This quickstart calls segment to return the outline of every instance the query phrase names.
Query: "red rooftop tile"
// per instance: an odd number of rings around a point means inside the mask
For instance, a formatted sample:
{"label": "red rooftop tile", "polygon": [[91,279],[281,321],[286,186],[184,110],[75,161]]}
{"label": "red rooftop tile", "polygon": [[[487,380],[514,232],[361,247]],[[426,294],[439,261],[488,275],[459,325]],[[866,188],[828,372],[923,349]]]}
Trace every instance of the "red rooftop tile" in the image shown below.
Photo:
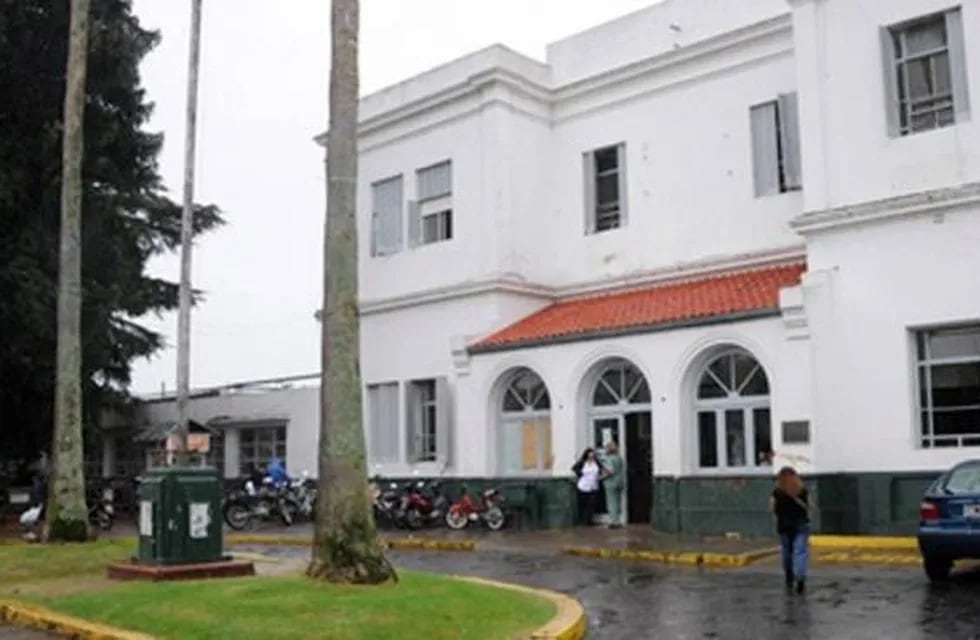
{"label": "red rooftop tile", "polygon": [[643,289],[611,294],[577,298],[555,303],[525,318],[471,346],[473,352],[504,350],[524,346],[581,339],[621,331],[655,329],[661,326],[756,313],[777,312],[779,308],[779,290],[799,284],[806,265],[798,264],[717,274],[699,279],[663,284]]}

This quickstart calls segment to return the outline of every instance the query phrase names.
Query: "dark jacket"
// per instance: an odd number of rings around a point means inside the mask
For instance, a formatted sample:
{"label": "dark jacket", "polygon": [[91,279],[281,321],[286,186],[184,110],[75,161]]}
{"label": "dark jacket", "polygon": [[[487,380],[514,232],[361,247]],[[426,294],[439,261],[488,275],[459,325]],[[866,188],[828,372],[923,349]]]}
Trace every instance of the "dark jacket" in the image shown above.
{"label": "dark jacket", "polygon": [[796,532],[809,524],[809,495],[807,490],[803,489],[799,496],[794,497],[777,488],[773,492],[772,496],[774,500],[774,511],[777,521],[777,532],[781,534]]}

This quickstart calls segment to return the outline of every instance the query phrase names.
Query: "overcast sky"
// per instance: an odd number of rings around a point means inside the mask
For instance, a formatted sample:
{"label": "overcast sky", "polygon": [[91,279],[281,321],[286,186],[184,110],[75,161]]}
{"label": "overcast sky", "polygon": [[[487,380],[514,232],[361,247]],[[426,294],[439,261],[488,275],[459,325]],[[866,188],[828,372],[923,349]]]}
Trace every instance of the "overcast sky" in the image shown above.
{"label": "overcast sky", "polygon": [[[319,333],[313,314],[319,305],[324,185],[322,151],[311,138],[326,127],[330,0],[204,0],[196,200],[220,205],[229,224],[199,242],[194,253],[194,285],[206,291],[206,300],[193,311],[191,385],[197,387],[318,371]],[[547,43],[651,4],[649,0],[362,0],[361,63],[362,92],[368,93],[488,45],[499,42],[541,60]],[[163,42],[143,63],[143,83],[156,107],[151,129],[166,133],[160,168],[173,197],[179,201],[181,191],[183,127],[190,0],[134,0],[134,10],[145,27],[161,31]],[[175,388],[175,313],[147,319],[147,323],[167,336],[169,347],[154,359],[134,363],[133,390],[141,393]],[[153,261],[150,272],[178,280],[178,257],[172,256]]]}

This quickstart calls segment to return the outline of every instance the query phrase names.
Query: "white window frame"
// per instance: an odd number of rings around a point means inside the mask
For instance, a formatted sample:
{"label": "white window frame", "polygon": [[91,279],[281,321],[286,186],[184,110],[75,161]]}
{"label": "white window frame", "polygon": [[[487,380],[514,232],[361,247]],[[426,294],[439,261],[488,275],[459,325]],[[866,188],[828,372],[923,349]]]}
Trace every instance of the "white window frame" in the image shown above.
{"label": "white window frame", "polygon": [[[882,27],[880,36],[884,69],[884,82],[887,111],[887,130],[890,137],[903,137],[956,125],[970,119],[969,81],[968,77],[961,7],[956,7],[943,11],[930,14],[900,23]],[[933,62],[935,56],[946,54],[949,67],[951,117],[949,122],[940,123],[937,116],[934,126],[915,128],[912,124],[910,106],[904,110],[900,98],[900,76],[907,87],[907,63],[927,57]],[[946,34],[946,46],[908,56],[904,54],[904,35],[910,28],[934,21],[942,21]],[[940,101],[944,96],[940,93],[931,99]],[[935,67],[930,65],[931,72],[935,76]],[[937,113],[943,109],[935,108],[933,112]],[[896,37],[900,41],[896,47]]]}
{"label": "white window frame", "polygon": [[[594,235],[626,227],[628,221],[627,184],[627,168],[626,143],[622,142],[597,148],[583,154],[583,178],[585,189],[584,197],[585,211],[585,227],[587,235]],[[600,227],[600,214],[597,196],[599,178],[610,175],[617,175],[617,195],[616,208],[602,213],[607,216],[613,210],[616,214],[615,224]],[[601,176],[597,169],[596,154],[611,150],[616,150],[617,165],[615,169],[605,170]]]}
{"label": "white window frame", "polygon": [[[271,431],[274,435],[273,440],[273,455],[281,459],[288,469],[288,429],[285,423],[254,425],[239,428],[238,452],[239,472],[243,478],[250,474],[252,468],[251,464],[257,464],[259,468],[264,469],[269,462],[269,458],[263,459],[258,458],[258,441],[259,433]],[[247,433],[254,436],[250,457],[245,455],[246,446],[245,437]],[[251,461],[250,465],[246,467],[246,461]]]}
{"label": "white window frame", "polygon": [[[960,330],[980,329],[980,322],[916,329],[911,332],[915,372],[915,385],[914,392],[916,412],[914,424],[919,448],[928,449],[961,449],[980,446],[980,424],[974,434],[947,436],[936,436],[934,432],[934,416],[936,412],[933,402],[932,368],[936,366],[980,363],[980,356],[973,355],[932,358],[928,335]],[[960,410],[969,410],[975,407],[980,408],[979,404],[956,408]],[[951,442],[951,446],[936,446],[937,442]],[[923,406],[922,395],[924,385],[927,400]],[[970,442],[964,445],[964,439]]]}
{"label": "white window frame", "polygon": [[[366,430],[369,461],[371,465],[384,464],[395,464],[401,462],[401,417],[400,384],[396,381],[391,382],[383,382],[366,385],[368,425]],[[383,401],[386,393],[393,405],[386,409],[377,403]],[[387,425],[381,424],[383,421],[392,421]]]}
{"label": "white window frame", "polygon": [[754,189],[756,198],[802,190],[801,148],[797,93],[779,94],[776,99],[750,107],[750,120]]}
{"label": "white window frame", "polygon": [[[550,474],[554,466],[554,435],[550,404],[550,391],[542,378],[533,369],[521,368],[508,374],[506,384],[497,402],[497,462],[498,471],[502,476],[514,477]],[[529,421],[535,422],[537,427],[536,439],[537,445],[537,463],[535,469],[508,469],[505,465],[504,445],[505,441],[504,430],[515,424],[523,425]],[[537,409],[533,407],[543,398],[539,397],[528,403],[513,388],[514,383],[523,375],[532,374],[542,386],[549,405],[549,409]],[[507,394],[512,394],[524,406],[521,411],[505,410],[504,405]],[[544,445],[546,441],[551,449],[546,451]],[[543,436],[547,429],[547,438]]]}
{"label": "white window frame", "polygon": [[[453,170],[452,159],[439,162],[416,170],[416,200],[409,203],[409,241],[411,248],[451,241],[456,233],[453,203]],[[448,184],[445,190],[430,194],[424,193],[423,184],[426,173],[444,167],[448,173]],[[427,237],[425,231],[429,220],[434,221],[436,232],[434,236]]]}
{"label": "white window frame", "polygon": [[[443,377],[410,380],[406,385],[406,417],[405,421],[406,449],[405,456],[408,464],[439,464],[444,469],[449,466],[451,460],[452,408],[449,388],[447,378]],[[432,389],[432,397],[426,397],[425,390]]]}
{"label": "white window frame", "polygon": [[[402,173],[371,183],[371,257],[381,257],[398,254],[403,248],[404,188],[404,181]],[[383,203],[379,202],[379,191],[386,188],[397,188],[398,198],[397,210],[393,212],[380,210]]]}
{"label": "white window frame", "polygon": [[[770,449],[774,448],[776,426],[771,403],[772,394],[771,381],[761,362],[749,351],[739,348],[732,348],[712,354],[697,371],[693,379],[692,426],[693,454],[693,467],[698,475],[771,475],[773,468],[771,464],[759,464],[755,458],[755,443],[756,435],[755,412],[761,408],[769,411],[769,431]],[[708,370],[717,360],[738,354],[749,357],[755,362],[756,367],[765,377],[769,391],[768,395],[742,396],[741,389],[729,392],[727,397],[711,399],[698,399],[698,391],[702,377],[706,374],[716,377]],[[728,464],[727,429],[726,414],[730,411],[742,411],[745,454],[746,465],[734,466]],[[715,415],[715,446],[717,465],[713,467],[701,466],[700,416],[703,412]],[[742,388],[754,377],[756,368],[743,381]],[[715,378],[721,388],[725,390],[726,384]]]}

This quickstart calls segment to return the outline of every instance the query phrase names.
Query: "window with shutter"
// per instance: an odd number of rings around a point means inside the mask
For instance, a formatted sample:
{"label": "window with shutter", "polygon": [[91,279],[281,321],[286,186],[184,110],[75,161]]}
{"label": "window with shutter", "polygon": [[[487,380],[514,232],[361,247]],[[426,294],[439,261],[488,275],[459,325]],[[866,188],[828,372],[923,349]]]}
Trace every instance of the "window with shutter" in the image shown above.
{"label": "window with shutter", "polygon": [[885,28],[881,31],[889,134],[895,136],[902,136],[952,125],[969,118],[969,98],[961,10],[957,8]]}
{"label": "window with shutter", "polygon": [[369,458],[372,463],[393,463],[399,461],[399,383],[386,383],[367,386],[369,424],[367,433],[369,450]]}
{"label": "window with shutter", "polygon": [[407,437],[409,444],[408,459],[410,463],[429,462],[437,462],[439,455],[439,413],[440,401],[437,391],[441,384],[437,379],[414,380],[408,384],[407,410]]}
{"label": "window with shutter", "polygon": [[452,194],[452,165],[450,160],[417,171],[417,199],[414,210],[410,212],[410,232],[412,236],[411,245],[415,246],[451,240],[454,232]]}
{"label": "window with shutter", "polygon": [[757,198],[802,189],[801,152],[797,98],[796,92],[778,96],[777,100],[754,106],[750,109],[750,119],[752,144],[754,192]]}
{"label": "window with shutter", "polygon": [[372,184],[371,256],[380,256],[391,255],[402,250],[403,184],[401,175]]}
{"label": "window with shutter", "polygon": [[622,227],[625,223],[625,195],[626,191],[625,174],[625,143],[603,148],[584,154],[584,167],[586,222],[586,234],[594,234]]}

